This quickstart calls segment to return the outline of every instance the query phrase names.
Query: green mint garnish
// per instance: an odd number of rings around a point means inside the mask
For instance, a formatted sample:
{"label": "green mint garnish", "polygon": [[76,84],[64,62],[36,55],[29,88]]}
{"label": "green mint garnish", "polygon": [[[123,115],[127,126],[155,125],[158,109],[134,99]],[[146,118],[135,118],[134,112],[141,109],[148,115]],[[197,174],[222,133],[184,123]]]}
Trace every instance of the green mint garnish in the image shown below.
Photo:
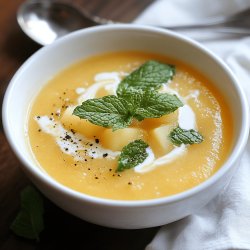
{"label": "green mint garnish", "polygon": [[198,144],[202,142],[203,140],[203,136],[198,132],[192,129],[190,130],[186,130],[179,127],[177,127],[170,132],[169,136],[173,144],[179,146],[182,144]]}
{"label": "green mint garnish", "polygon": [[141,163],[147,158],[148,154],[146,151],[147,147],[148,149],[148,144],[141,140],[135,140],[124,147],[121,152],[118,162],[117,172],[120,172],[126,169],[128,169],[133,168]]}
{"label": "green mint garnish", "polygon": [[118,96],[123,94],[126,90],[126,89],[130,87],[142,89],[154,89],[156,90],[160,88],[162,84],[167,82],[172,79],[174,74],[175,74],[175,68],[173,65],[165,64],[160,63],[155,61],[149,61],[145,63],[140,67],[122,80],[118,87],[117,92]]}
{"label": "green mint garnish", "polygon": [[101,98],[94,99],[90,99],[84,102],[79,106],[74,109],[73,114],[81,118],[81,119],[85,119],[89,120],[93,124],[109,128],[111,127],[115,130],[127,127],[129,126],[132,120],[132,117],[130,112],[133,108],[131,104],[124,99],[118,97],[113,95],[105,96]]}
{"label": "green mint garnish", "polygon": [[21,193],[21,209],[17,216],[10,227],[13,232],[17,235],[26,238],[31,239],[35,239],[39,242],[39,235],[42,231],[44,229],[43,214],[44,213],[43,202],[42,196],[32,187],[28,185]]}
{"label": "green mint garnish", "polygon": [[127,91],[122,97],[132,104],[134,108],[134,117],[138,119],[138,120],[142,120],[146,118],[158,118],[162,116],[173,112],[183,105],[183,104],[176,95],[173,95],[165,93],[159,93],[153,90],[147,89],[146,90],[129,88]]}
{"label": "green mint garnish", "polygon": [[127,127],[131,124],[133,117],[140,121],[146,118],[157,118],[175,111],[177,109],[183,105],[176,95],[172,95],[165,93],[158,93],[156,90],[164,83],[165,83],[172,78],[175,72],[175,66],[164,64],[154,61],[148,61],[120,82],[117,91],[117,96],[112,95],[94,99],[89,99],[74,109],[73,114],[83,119],[87,119],[94,124],[115,130]]}
{"label": "green mint garnish", "polygon": [[114,131],[115,130],[127,127],[131,124],[133,117],[140,121],[146,118],[158,118],[166,114],[173,112],[180,107],[184,105],[182,103],[177,96],[164,93],[162,94],[152,90],[145,90],[137,89],[130,88],[123,96],[119,97],[111,95],[96,99],[90,99],[84,102],[79,106],[74,109],[73,114],[83,119],[88,119],[91,123],[108,128],[112,127]]}

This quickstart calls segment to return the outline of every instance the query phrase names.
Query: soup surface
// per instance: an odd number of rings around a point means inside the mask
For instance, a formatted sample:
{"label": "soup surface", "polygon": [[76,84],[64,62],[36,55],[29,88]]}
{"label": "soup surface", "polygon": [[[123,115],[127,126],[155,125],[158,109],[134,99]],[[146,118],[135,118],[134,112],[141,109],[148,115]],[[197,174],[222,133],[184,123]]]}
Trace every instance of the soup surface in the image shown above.
{"label": "soup surface", "polygon": [[[28,129],[29,143],[34,156],[39,164],[49,175],[62,184],[80,192],[98,197],[123,200],[138,200],[158,198],[178,193],[193,187],[206,180],[218,170],[230,152],[233,128],[224,124],[233,124],[226,104],[221,95],[211,85],[208,79],[181,63],[160,56],[138,52],[117,52],[92,57],[77,63],[62,71],[46,84],[35,99],[29,112]],[[175,65],[176,69],[173,79],[163,84],[158,93],[168,93],[177,95],[184,105],[172,113],[158,118],[148,118],[141,121],[134,120],[128,128],[114,130],[95,125],[72,114],[75,107],[88,99],[99,98],[116,93],[116,89],[121,80],[148,60],[154,60]],[[122,149],[129,143],[139,139],[145,141],[149,146],[147,159],[136,167],[117,172],[118,159]],[[183,144],[175,145],[169,139],[169,131],[178,126],[184,129],[193,129],[199,132],[203,137],[203,141],[199,144],[187,145]]]}

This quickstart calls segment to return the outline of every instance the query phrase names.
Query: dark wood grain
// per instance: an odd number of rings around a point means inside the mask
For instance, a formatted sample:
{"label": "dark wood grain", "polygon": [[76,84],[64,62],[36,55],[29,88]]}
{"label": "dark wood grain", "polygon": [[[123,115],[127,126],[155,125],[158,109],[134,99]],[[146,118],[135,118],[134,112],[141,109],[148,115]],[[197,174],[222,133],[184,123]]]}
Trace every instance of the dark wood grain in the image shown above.
{"label": "dark wood grain", "polygon": [[[45,198],[45,222],[46,228],[42,235],[39,243],[23,239],[14,235],[9,229],[9,227],[19,208],[20,204],[19,198],[20,192],[23,188],[30,183],[21,170],[21,164],[16,158],[6,140],[3,130],[1,120],[0,127],[0,211],[0,248],[5,250],[14,249],[21,250],[46,249],[85,249],[134,250],[143,249],[150,241],[156,232],[157,228],[146,229],[142,230],[123,230],[111,229],[94,225],[81,220],[63,211]],[[1,32],[0,39],[0,91],[1,105],[6,88],[10,80],[15,72],[27,58],[40,48],[40,47],[24,35],[17,24],[16,17],[16,11],[23,0],[0,0],[0,28]],[[114,0],[110,1],[90,0],[75,0],[75,3],[93,13],[119,21],[131,21],[153,0],[132,0],[120,1]]]}

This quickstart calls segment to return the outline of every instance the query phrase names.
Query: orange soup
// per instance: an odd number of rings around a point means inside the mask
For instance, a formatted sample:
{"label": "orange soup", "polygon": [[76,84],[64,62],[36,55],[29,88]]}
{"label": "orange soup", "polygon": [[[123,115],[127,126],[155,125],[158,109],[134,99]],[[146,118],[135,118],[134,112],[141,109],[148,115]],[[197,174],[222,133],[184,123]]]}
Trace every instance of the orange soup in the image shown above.
{"label": "orange soup", "polygon": [[[161,56],[139,52],[115,52],[92,57],[77,63],[59,73],[41,90],[31,106],[28,123],[28,133],[29,143],[34,157],[41,167],[52,177],[60,183],[70,188],[89,195],[105,198],[120,200],[137,200],[152,199],[175,194],[191,188],[206,180],[217,171],[224,162],[230,152],[233,127],[224,124],[233,124],[227,105],[221,94],[211,86],[209,80],[182,63]],[[156,118],[150,118],[148,114],[160,112],[161,107],[145,111],[149,98],[145,97],[145,105],[141,105],[140,110],[142,115],[134,115],[127,125],[119,129],[96,125],[91,120],[99,110],[92,110],[94,116],[87,119],[81,119],[72,113],[76,107],[89,100],[101,100],[105,96],[111,96],[116,97],[118,87],[124,79],[146,62],[151,60],[175,66],[174,74],[156,90],[156,95],[164,97],[168,94],[178,98],[182,104],[175,111],[163,114]],[[145,157],[135,166],[118,171],[117,167],[125,147],[136,141],[143,142],[147,145],[145,151]],[[198,143],[175,143],[171,136],[176,127],[185,132],[194,132],[203,138]],[[137,161],[144,154],[138,153],[133,160]],[[185,140],[187,134],[184,134],[181,139]],[[149,75],[152,79],[158,75]],[[113,119],[111,115],[108,123]],[[133,100],[128,100],[135,105]]]}

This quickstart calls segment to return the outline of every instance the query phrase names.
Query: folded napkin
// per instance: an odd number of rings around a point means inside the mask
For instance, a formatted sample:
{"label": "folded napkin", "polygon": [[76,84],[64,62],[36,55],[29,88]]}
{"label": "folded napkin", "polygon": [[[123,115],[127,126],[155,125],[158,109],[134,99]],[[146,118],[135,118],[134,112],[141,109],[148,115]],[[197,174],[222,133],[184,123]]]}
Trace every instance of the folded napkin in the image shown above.
{"label": "folded napkin", "polygon": [[[204,208],[200,209],[194,214],[176,222],[163,226],[156,235],[152,242],[147,246],[146,250],[205,250],[250,249],[250,140],[249,140],[237,172],[231,181],[228,187],[224,190]],[[198,22],[200,20],[208,17],[228,15],[249,7],[250,7],[250,0],[220,0],[207,2],[203,0],[158,0],[141,14],[135,21],[135,23],[160,25],[172,25]],[[201,32],[196,32],[196,34],[192,33],[192,36],[198,35],[198,40],[213,51],[225,61],[236,75],[246,94],[249,101],[250,99],[250,37],[239,38],[227,36],[219,36],[211,33],[206,35],[206,37],[199,37]]]}

